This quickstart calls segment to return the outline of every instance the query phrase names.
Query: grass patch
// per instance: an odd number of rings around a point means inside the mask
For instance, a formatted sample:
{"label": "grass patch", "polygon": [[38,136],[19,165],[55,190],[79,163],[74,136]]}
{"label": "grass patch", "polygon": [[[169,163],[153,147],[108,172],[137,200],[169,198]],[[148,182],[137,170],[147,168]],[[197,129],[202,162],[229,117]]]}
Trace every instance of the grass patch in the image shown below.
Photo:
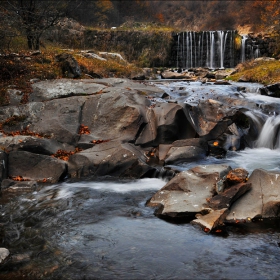
{"label": "grass patch", "polygon": [[[28,51],[22,51],[16,54],[8,54],[4,56],[0,56],[0,106],[7,105],[9,104],[9,97],[6,91],[10,88],[19,90],[23,93],[23,97],[21,101],[23,104],[28,102],[28,97],[32,89],[32,82],[34,79],[43,80],[55,79],[62,78],[62,72],[59,61],[57,63],[55,56],[68,51],[63,50],[56,47],[52,47],[39,53],[41,54],[33,55]],[[69,53],[74,56],[81,68],[82,72],[81,78],[89,78],[86,74],[94,77],[93,73],[95,73],[102,77],[118,77],[122,78],[125,77],[130,78],[132,74],[141,73],[141,69],[127,62],[116,59],[111,59],[109,58],[105,61],[81,56],[78,51],[70,52]]]}
{"label": "grass patch", "polygon": [[260,83],[265,85],[272,84],[278,82],[280,82],[280,61],[278,60],[267,61],[261,60],[260,61],[252,60],[253,61],[248,61],[237,66],[237,73],[228,77],[228,80],[238,81],[242,78],[249,82],[255,82]]}

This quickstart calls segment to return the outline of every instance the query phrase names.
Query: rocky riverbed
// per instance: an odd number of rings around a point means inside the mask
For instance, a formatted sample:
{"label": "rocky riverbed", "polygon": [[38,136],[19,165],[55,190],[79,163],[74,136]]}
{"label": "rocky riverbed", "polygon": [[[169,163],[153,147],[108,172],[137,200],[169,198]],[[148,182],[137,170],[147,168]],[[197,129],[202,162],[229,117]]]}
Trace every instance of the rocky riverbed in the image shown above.
{"label": "rocky riverbed", "polygon": [[[199,217],[193,222],[201,224],[206,231],[211,231],[225,222],[246,221],[257,218],[275,218],[279,216],[279,172],[256,170],[248,178],[248,172],[243,169],[233,169],[228,165],[202,165],[182,172],[167,166],[185,162],[192,162],[212,156],[222,158],[230,151],[235,151],[254,146],[260,132],[252,115],[254,111],[264,114],[268,111],[280,112],[278,101],[266,103],[261,98],[257,101],[246,95],[249,90],[244,86],[227,83],[201,83],[198,90],[192,89],[191,84],[174,88],[164,89],[164,83],[157,86],[150,82],[135,82],[127,79],[110,78],[106,79],[81,80],[63,79],[34,83],[29,104],[2,107],[0,111],[1,131],[1,187],[3,192],[19,188],[34,188],[41,183],[55,183],[71,178],[110,176],[117,178],[140,178],[164,176],[169,179],[174,178],[150,200],[148,205],[158,207],[157,214],[170,217]],[[265,122],[263,117],[258,122]]]}

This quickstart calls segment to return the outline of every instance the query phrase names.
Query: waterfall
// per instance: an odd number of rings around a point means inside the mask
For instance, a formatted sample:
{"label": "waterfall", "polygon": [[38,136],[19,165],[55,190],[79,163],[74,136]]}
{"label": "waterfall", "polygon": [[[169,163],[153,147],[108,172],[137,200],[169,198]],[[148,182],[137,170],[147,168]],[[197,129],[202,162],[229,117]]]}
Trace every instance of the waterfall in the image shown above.
{"label": "waterfall", "polygon": [[245,54],[246,46],[246,42],[248,38],[248,36],[246,35],[242,35],[241,46],[241,62],[244,62],[246,58]]}
{"label": "waterfall", "polygon": [[[234,63],[231,59],[233,53],[234,45],[233,37],[234,31],[207,31],[199,32],[189,31],[178,34],[177,40],[177,44],[178,44],[176,49],[177,53],[176,59],[177,67],[185,68],[200,67],[207,67],[211,69],[219,68],[223,69],[226,67],[232,67]],[[225,54],[227,54],[227,62],[226,59]]]}
{"label": "waterfall", "polygon": [[254,144],[255,149],[256,148],[263,148],[276,149],[280,149],[280,130],[279,132],[280,124],[280,115],[276,115],[268,116],[265,115],[260,113],[252,112],[249,111],[245,113],[252,121],[257,130],[259,135],[257,139]]}
{"label": "waterfall", "polygon": [[255,144],[257,148],[261,147],[265,147],[271,149],[276,149],[280,148],[279,138],[280,140],[279,131],[280,119],[280,115],[276,116],[272,116],[268,117]]}

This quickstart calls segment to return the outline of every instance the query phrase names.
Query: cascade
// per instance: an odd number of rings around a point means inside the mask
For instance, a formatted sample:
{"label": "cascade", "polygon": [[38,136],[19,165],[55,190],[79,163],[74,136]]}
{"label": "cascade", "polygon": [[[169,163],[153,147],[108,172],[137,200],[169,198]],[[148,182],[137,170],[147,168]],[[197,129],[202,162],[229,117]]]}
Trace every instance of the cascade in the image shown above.
{"label": "cascade", "polygon": [[233,67],[234,63],[233,58],[234,41],[233,39],[234,35],[234,31],[207,31],[199,32],[189,31],[178,34],[177,41],[177,49],[176,63],[177,67],[185,68],[200,67],[207,67],[212,69],[219,68],[223,69],[226,67]]}
{"label": "cascade", "polygon": [[279,131],[280,119],[280,115],[276,116],[272,116],[268,117],[255,144],[257,148],[263,147],[271,149],[279,149],[280,147],[279,139],[280,139]]}
{"label": "cascade", "polygon": [[245,54],[246,46],[246,42],[248,38],[248,36],[246,35],[242,35],[241,44],[241,62],[244,62],[246,58]]}
{"label": "cascade", "polygon": [[280,115],[276,115],[266,116],[262,114],[257,115],[256,112],[252,113],[253,112],[246,112],[245,114],[251,119],[257,130],[259,135],[257,139],[254,144],[255,149],[256,148],[263,148],[276,149],[280,149],[280,135],[279,131],[280,123]]}

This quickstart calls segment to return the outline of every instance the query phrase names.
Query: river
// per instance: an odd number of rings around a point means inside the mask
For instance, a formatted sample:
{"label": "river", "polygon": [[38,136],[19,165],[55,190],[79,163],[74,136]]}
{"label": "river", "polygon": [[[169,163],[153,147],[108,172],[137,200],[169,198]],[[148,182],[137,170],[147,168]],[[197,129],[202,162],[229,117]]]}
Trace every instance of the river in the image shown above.
{"label": "river", "polygon": [[[0,247],[8,248],[11,254],[8,260],[0,265],[0,279],[169,279],[280,279],[280,221],[255,222],[246,225],[240,224],[227,227],[227,232],[222,234],[207,234],[187,222],[175,223],[157,218],[154,214],[154,210],[145,206],[148,199],[166,183],[162,178],[149,178],[137,180],[117,180],[107,177],[105,178],[88,178],[82,181],[68,181],[52,185],[42,185],[35,189],[12,192],[4,191],[0,199],[1,210],[0,225]],[[263,147],[237,152],[231,151],[225,159],[208,158],[196,163],[183,163],[175,167],[179,170],[187,169],[199,163],[217,163],[226,162],[233,167],[245,167],[250,172],[259,166],[270,170],[278,170],[280,165],[279,149],[273,150]],[[175,86],[182,87],[181,83]]]}

